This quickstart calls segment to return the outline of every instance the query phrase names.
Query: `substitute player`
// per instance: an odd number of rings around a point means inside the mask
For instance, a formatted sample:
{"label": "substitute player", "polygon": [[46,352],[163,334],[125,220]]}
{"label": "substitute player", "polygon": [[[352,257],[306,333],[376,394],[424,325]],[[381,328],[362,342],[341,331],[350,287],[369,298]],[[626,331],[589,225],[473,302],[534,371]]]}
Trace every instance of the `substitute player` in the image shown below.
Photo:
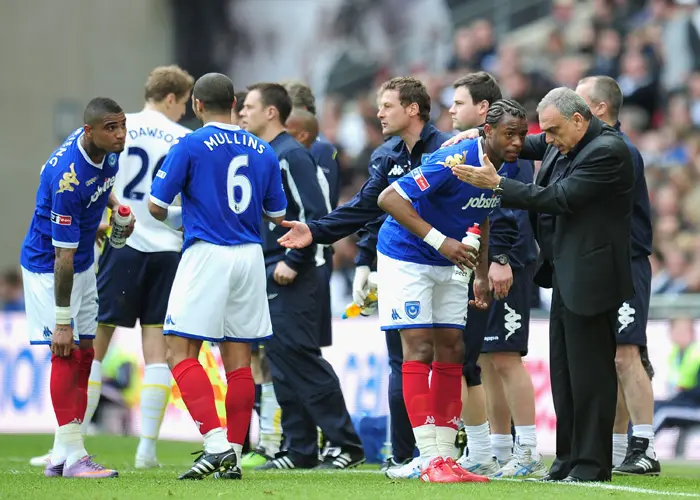
{"label": "substitute player", "polygon": [[[462,147],[444,148],[431,155],[422,166],[395,182],[380,194],[379,205],[389,214],[380,231],[378,240],[379,312],[382,331],[400,330],[403,348],[403,375],[404,399],[422,461],[421,480],[431,482],[489,481],[486,477],[473,474],[460,467],[452,457],[461,407],[461,385],[464,345],[462,334],[467,318],[467,307],[470,302],[481,308],[487,307],[490,296],[488,277],[488,215],[500,202],[494,191],[462,187],[448,167],[466,162],[483,163],[485,157],[500,167],[501,176],[515,177],[518,169],[517,159],[527,132],[526,112],[516,101],[500,100],[491,106],[486,116],[486,138],[473,140]],[[459,241],[474,223],[482,224],[482,245],[479,263],[473,250]],[[474,301],[469,301],[468,285],[451,277],[455,266],[475,268]]]}
{"label": "substitute player", "polygon": [[[240,478],[240,455],[250,421],[254,400],[254,386],[250,366],[250,342],[258,342],[273,335],[267,299],[265,271],[260,232],[263,218],[273,223],[281,222],[286,208],[279,163],[272,147],[262,140],[231,124],[231,111],[235,103],[233,83],[224,74],[210,73],[201,77],[193,86],[192,109],[205,126],[182,138],[171,150],[152,185],[149,211],[154,217],[174,228],[184,227],[185,237],[182,256],[170,294],[164,329],[167,345],[167,360],[185,403],[204,440],[204,451],[179,479],[200,479],[217,472],[228,478]],[[218,342],[228,384],[226,397],[227,433],[221,428],[211,382],[196,356],[203,340]],[[182,207],[171,207],[172,202],[180,192],[182,197]]]}
{"label": "substitute player", "polygon": [[97,280],[99,303],[98,327],[95,343],[95,359],[92,364],[88,389],[88,404],[83,426],[84,433],[94,414],[99,401],[102,382],[101,364],[107,352],[115,327],[133,328],[138,320],[141,327],[143,352],[145,364],[140,396],[141,434],[135,461],[136,468],[157,467],[156,442],[170,394],[171,376],[166,361],[166,344],[162,333],[170,290],[178,265],[182,243],[182,233],[155,220],[148,212],[148,195],[152,182],[172,145],[191,130],[176,123],[184,116],[194,80],[189,74],[177,66],[156,67],[149,75],[145,87],[145,106],[141,112],[127,114],[128,131],[125,151],[120,158],[120,169],[115,181],[114,191],[121,199],[129,201],[133,213],[140,222],[124,248],[116,249],[106,245],[99,261]]}
{"label": "substitute player", "polygon": [[[84,113],[84,126],[70,135],[52,155],[42,169],[33,218],[22,247],[21,260],[30,343],[34,345],[50,345],[52,352],[50,388],[52,401],[58,425],[50,458],[46,464],[45,475],[51,477],[105,478],[117,476],[117,472],[95,463],[85,449],[80,427],[86,409],[88,378],[94,354],[93,343],[97,326],[98,298],[94,269],[94,244],[102,215],[106,207],[116,210],[120,204],[111,192],[119,168],[118,159],[124,148],[126,132],[126,119],[121,107],[110,98],[95,98],[88,103]],[[133,224],[126,233],[133,231]]]}

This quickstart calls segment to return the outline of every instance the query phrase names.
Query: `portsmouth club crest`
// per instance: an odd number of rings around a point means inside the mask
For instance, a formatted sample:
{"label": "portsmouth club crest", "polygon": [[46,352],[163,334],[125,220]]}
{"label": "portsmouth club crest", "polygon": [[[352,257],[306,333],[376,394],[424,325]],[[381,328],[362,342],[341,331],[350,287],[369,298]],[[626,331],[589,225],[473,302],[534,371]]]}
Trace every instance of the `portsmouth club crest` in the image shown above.
{"label": "portsmouth club crest", "polygon": [[111,154],[108,159],[108,163],[110,167],[114,167],[115,166],[117,161],[117,157],[115,154]]}
{"label": "portsmouth club crest", "polygon": [[411,319],[416,319],[420,313],[421,306],[419,301],[405,301],[405,312],[407,316]]}

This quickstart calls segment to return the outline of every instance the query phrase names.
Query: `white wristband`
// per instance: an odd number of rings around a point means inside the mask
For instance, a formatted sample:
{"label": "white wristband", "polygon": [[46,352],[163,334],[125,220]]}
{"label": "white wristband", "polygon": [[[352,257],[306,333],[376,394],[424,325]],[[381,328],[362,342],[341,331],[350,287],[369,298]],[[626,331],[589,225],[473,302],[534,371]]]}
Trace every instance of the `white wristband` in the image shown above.
{"label": "white wristband", "polygon": [[169,206],[167,216],[164,222],[168,226],[173,229],[178,230],[182,227],[182,206]]}
{"label": "white wristband", "polygon": [[70,307],[63,307],[55,306],[55,313],[56,319],[55,321],[57,325],[71,325],[71,312]]}
{"label": "white wristband", "polygon": [[424,238],[423,240],[438,251],[446,239],[447,237],[435,228],[432,228]]}

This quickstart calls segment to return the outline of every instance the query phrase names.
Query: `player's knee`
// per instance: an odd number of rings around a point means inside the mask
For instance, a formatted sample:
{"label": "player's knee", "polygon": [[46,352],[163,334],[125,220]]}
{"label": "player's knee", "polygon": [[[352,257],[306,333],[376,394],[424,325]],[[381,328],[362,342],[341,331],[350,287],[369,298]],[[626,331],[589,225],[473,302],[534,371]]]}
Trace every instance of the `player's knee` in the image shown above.
{"label": "player's knee", "polygon": [[615,363],[617,373],[620,374],[627,372],[635,363],[641,364],[641,360],[640,356],[639,347],[635,345],[618,345],[616,350]]}
{"label": "player's knee", "polygon": [[418,361],[427,364],[431,364],[434,357],[434,351],[432,342],[430,338],[422,338],[420,339],[413,339],[404,349],[404,361]]}
{"label": "player's knee", "polygon": [[506,378],[515,373],[520,371],[523,367],[522,359],[518,353],[493,353],[491,356],[491,362],[497,372],[502,378]]}
{"label": "player's knee", "polygon": [[436,333],[435,337],[435,360],[438,361],[452,363],[462,363],[465,355],[465,347],[461,332],[448,330],[444,330]]}

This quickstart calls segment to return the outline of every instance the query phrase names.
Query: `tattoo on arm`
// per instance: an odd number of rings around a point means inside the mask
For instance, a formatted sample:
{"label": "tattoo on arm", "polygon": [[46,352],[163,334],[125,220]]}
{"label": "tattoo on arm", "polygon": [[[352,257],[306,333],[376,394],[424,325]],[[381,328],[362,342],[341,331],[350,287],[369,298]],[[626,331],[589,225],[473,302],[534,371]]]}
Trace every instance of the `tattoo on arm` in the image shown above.
{"label": "tattoo on arm", "polygon": [[77,249],[57,248],[55,250],[56,255],[54,269],[54,286],[56,307],[66,307],[70,306],[70,302],[73,284],[74,274],[74,256]]}

